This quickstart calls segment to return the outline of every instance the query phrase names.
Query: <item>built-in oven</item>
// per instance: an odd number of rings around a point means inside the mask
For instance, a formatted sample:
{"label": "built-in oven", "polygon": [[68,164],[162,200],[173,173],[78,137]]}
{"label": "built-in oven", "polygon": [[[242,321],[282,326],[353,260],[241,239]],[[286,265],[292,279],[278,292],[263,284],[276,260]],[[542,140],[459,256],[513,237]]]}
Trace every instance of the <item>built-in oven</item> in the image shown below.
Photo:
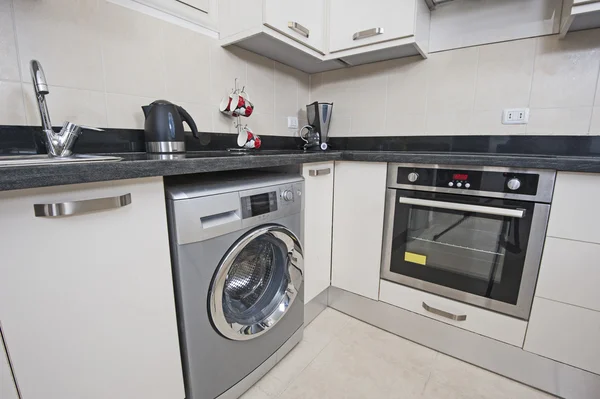
{"label": "built-in oven", "polygon": [[387,280],[527,320],[529,316],[539,269],[555,179],[555,172],[544,170],[528,170],[493,167],[465,167],[407,164],[388,164],[386,207],[381,272],[381,278]]}

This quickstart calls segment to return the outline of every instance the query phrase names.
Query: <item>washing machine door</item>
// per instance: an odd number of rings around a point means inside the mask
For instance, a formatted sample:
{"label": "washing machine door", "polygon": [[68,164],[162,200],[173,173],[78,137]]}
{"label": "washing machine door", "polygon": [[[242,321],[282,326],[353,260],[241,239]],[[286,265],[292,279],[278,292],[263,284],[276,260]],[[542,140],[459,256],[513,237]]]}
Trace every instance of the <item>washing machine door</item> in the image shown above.
{"label": "washing machine door", "polygon": [[298,295],[303,279],[303,252],[298,238],[288,229],[280,225],[263,225],[248,232],[231,247],[223,258],[212,281],[209,297],[209,307],[213,325],[224,337],[234,340],[249,340],[264,334],[281,320]]}

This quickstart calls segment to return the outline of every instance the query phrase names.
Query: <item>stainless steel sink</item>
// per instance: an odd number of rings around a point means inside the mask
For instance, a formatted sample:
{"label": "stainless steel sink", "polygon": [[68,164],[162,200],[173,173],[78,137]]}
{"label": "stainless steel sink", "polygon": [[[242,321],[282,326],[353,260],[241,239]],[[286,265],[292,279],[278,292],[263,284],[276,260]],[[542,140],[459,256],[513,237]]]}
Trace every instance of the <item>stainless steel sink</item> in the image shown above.
{"label": "stainless steel sink", "polygon": [[47,155],[42,154],[40,155],[28,155],[0,156],[0,168],[7,167],[53,165],[72,163],[112,162],[120,161],[124,158],[111,156],[79,154],[67,157],[50,157]]}

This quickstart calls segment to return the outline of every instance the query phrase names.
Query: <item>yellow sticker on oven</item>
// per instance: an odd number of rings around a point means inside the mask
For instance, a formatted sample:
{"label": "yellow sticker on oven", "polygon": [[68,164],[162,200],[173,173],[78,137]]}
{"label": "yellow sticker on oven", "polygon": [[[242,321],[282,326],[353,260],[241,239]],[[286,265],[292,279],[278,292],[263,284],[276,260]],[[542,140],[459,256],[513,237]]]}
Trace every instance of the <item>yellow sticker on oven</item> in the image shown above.
{"label": "yellow sticker on oven", "polygon": [[426,265],[427,256],[423,255],[422,255],[410,252],[405,252],[405,255],[404,260],[408,262],[414,263],[422,265]]}

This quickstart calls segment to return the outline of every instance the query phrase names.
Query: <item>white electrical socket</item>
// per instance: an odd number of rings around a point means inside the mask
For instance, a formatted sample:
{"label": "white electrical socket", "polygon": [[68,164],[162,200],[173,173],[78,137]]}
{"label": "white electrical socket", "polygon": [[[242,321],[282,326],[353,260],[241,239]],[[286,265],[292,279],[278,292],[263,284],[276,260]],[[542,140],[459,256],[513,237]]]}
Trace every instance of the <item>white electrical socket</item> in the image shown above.
{"label": "white electrical socket", "polygon": [[529,119],[529,108],[518,108],[514,109],[503,109],[502,124],[527,124]]}
{"label": "white electrical socket", "polygon": [[297,129],[298,127],[298,118],[296,117],[288,117],[288,128],[293,129]]}

